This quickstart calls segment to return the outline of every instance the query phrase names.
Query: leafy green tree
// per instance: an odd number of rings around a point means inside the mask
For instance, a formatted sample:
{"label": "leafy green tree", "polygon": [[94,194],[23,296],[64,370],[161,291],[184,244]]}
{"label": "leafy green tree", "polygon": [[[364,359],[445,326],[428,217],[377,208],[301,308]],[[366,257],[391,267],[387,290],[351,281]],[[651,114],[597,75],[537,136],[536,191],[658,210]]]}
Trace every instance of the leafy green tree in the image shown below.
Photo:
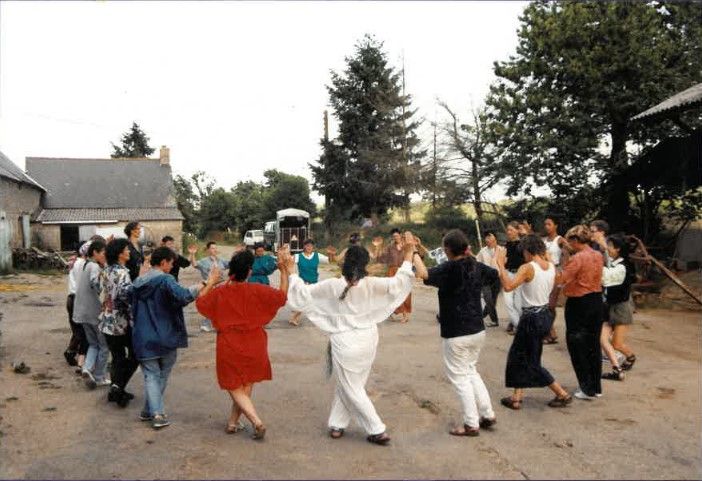
{"label": "leafy green tree", "polygon": [[156,149],[149,147],[149,137],[144,133],[136,122],[133,122],[130,130],[122,135],[120,147],[111,142],[113,149],[112,158],[134,158],[147,157],[152,154]]}
{"label": "leafy green tree", "polygon": [[339,135],[335,141],[322,140],[323,154],[312,168],[315,188],[329,198],[327,202],[327,215],[340,215],[347,219],[355,219],[363,216],[377,218],[386,213],[389,208],[407,206],[410,193],[417,190],[415,172],[425,152],[420,150],[416,132],[419,122],[414,119],[415,111],[411,109],[411,97],[404,94],[399,73],[389,65],[382,43],[367,35],[355,45],[354,56],[346,58],[346,69],[341,73],[331,71],[331,85],[327,86],[334,115],[339,123]]}
{"label": "leafy green tree", "polygon": [[234,224],[241,235],[247,230],[260,229],[269,218],[267,214],[266,201],[264,186],[258,183],[251,181],[238,182],[231,190]]}
{"label": "leafy green tree", "polygon": [[202,199],[198,214],[199,220],[199,231],[200,237],[205,237],[209,231],[228,231],[237,229],[238,213],[234,194],[221,188],[215,188],[207,196]]}
{"label": "leafy green tree", "polygon": [[623,183],[621,173],[631,164],[630,151],[633,146],[646,147],[671,134],[680,133],[680,129],[670,122],[653,126],[629,121],[632,117],[671,95],[702,81],[702,3],[644,2],[532,2],[524,9],[516,54],[505,61],[495,63],[494,71],[498,78],[488,98],[491,139],[499,150],[501,171],[506,180],[509,194],[530,194],[534,187],[548,186],[558,204],[580,217],[605,216],[616,229],[635,229],[635,223],[629,217],[632,186]]}
{"label": "leafy green tree", "polygon": [[268,219],[275,218],[275,214],[279,210],[287,208],[294,208],[304,210],[314,216],[316,207],[310,196],[310,190],[309,183],[305,177],[288,174],[274,169],[264,171],[265,182],[264,187],[265,214]]}

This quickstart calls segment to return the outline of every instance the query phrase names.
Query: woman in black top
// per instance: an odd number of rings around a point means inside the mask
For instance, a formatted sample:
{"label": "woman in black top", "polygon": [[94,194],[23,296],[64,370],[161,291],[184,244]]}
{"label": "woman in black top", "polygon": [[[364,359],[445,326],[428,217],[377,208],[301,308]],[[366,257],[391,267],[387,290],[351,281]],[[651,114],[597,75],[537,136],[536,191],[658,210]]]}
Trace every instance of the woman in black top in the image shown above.
{"label": "woman in black top", "polygon": [[463,412],[463,425],[450,431],[450,435],[463,436],[478,436],[480,427],[489,428],[496,422],[488,391],[476,367],[480,352],[485,340],[485,330],[480,299],[483,286],[491,285],[497,281],[497,270],[478,262],[471,256],[464,255],[469,245],[466,236],[459,230],[452,230],[443,238],[443,248],[449,260],[427,271],[423,266],[417,270],[417,277],[424,279],[425,284],[439,288],[439,318],[446,374],[453,385],[460,400]]}
{"label": "woman in black top", "polygon": [[144,262],[143,250],[139,243],[139,239],[141,234],[141,226],[139,222],[129,222],[125,227],[124,231],[129,241],[129,246],[130,256],[126,266],[128,269],[131,280],[133,281],[138,277],[141,266]]}
{"label": "woman in black top", "polygon": [[[624,370],[630,370],[636,360],[634,353],[625,343],[626,336],[629,326],[633,321],[633,315],[630,300],[631,286],[635,279],[635,269],[628,259],[628,251],[625,240],[620,236],[612,236],[607,239],[607,249],[610,261],[608,266],[604,267],[603,278],[603,283],[605,299],[603,320],[600,343],[612,366],[612,371],[601,375],[602,379],[613,380],[624,380]],[[620,367],[616,352],[617,350],[626,356],[626,360]]]}

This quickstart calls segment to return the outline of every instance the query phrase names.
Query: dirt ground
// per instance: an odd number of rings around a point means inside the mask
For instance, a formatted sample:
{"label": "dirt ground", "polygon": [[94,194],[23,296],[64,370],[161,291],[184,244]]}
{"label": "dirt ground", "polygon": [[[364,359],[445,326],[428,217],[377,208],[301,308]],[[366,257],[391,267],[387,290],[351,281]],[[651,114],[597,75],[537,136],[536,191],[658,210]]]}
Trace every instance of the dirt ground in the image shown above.
{"label": "dirt ground", "polygon": [[[623,383],[604,381],[604,397],[595,401],[575,401],[569,408],[557,410],[545,406],[551,395],[547,389],[528,390],[522,411],[510,411],[499,405],[499,398],[509,393],[503,386],[506,354],[512,340],[501,328],[490,328],[478,367],[491,394],[498,421],[495,430],[470,439],[448,436],[447,430],[459,421],[459,404],[442,371],[435,290],[417,284],[414,290],[414,315],[409,325],[386,322],[380,325],[380,345],[367,389],[393,440],[388,448],[368,444],[362,431],[353,426],[340,441],[327,437],[326,422],[334,385],[324,377],[325,335],[305,320],[299,329],[288,326],[289,309],[282,309],[268,330],[274,380],[255,387],[254,401],[269,430],[264,442],[251,441],[250,432],[228,435],[223,432],[230,407],[229,398],[217,387],[214,364],[215,334],[198,332],[199,317],[192,305],[185,310],[191,336],[189,348],[181,350],[166,393],[166,409],[174,424],[157,432],[137,419],[143,400],[141,371],[137,371],[129,387],[138,397],[126,410],[106,402],[106,388],[88,391],[61,356],[70,335],[65,308],[65,278],[25,275],[0,277],[1,344],[0,359],[0,478],[50,479],[300,478],[317,479],[367,478],[592,479],[701,479],[700,312],[638,311],[629,341],[640,359]],[[577,387],[565,344],[561,311],[557,321],[560,343],[545,347],[544,364],[570,391]],[[29,374],[15,374],[9,364],[20,359],[32,367]],[[181,283],[194,284],[198,277],[192,269],[184,270]]]}

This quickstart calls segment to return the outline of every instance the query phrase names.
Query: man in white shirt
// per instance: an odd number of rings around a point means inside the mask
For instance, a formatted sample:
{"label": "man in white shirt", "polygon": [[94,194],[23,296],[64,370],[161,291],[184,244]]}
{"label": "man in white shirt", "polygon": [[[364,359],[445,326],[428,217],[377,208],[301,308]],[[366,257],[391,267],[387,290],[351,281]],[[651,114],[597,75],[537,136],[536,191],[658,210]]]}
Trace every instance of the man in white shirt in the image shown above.
{"label": "man in white shirt", "polygon": [[[497,282],[483,287],[482,294],[485,305],[483,311],[483,317],[490,315],[491,323],[487,326],[492,327],[498,326],[498,318],[496,308],[497,298],[501,288],[499,280]],[[495,258],[498,251],[501,247],[497,243],[496,235],[491,231],[485,232],[485,241],[486,245],[479,252],[476,257],[477,261],[495,269],[497,269]]]}

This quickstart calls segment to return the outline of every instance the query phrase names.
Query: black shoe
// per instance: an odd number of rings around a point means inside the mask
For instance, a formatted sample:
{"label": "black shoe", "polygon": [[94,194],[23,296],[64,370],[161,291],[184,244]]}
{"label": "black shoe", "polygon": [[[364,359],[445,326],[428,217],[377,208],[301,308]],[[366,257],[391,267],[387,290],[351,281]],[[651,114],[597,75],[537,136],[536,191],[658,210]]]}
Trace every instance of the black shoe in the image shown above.
{"label": "black shoe", "polygon": [[613,369],[611,372],[603,373],[601,376],[602,379],[608,380],[623,381],[625,377],[625,375],[622,369],[617,367],[613,367]]}
{"label": "black shoe", "polygon": [[129,400],[133,400],[135,398],[134,394],[131,393],[125,390],[124,392],[123,390],[124,397]]}
{"label": "black shoe", "polygon": [[65,359],[69,366],[77,366],[77,362],[75,358],[76,354],[74,351],[66,350],[63,354]]}
{"label": "black shoe", "polygon": [[128,405],[131,399],[133,399],[133,395],[129,397],[127,392],[126,391],[122,391],[120,392],[120,396],[116,401],[117,405],[121,408],[126,408]]}
{"label": "black shoe", "polygon": [[123,391],[118,386],[114,385],[112,385],[108,393],[108,397],[107,398],[108,402],[119,402],[120,398],[121,400],[123,396]]}

